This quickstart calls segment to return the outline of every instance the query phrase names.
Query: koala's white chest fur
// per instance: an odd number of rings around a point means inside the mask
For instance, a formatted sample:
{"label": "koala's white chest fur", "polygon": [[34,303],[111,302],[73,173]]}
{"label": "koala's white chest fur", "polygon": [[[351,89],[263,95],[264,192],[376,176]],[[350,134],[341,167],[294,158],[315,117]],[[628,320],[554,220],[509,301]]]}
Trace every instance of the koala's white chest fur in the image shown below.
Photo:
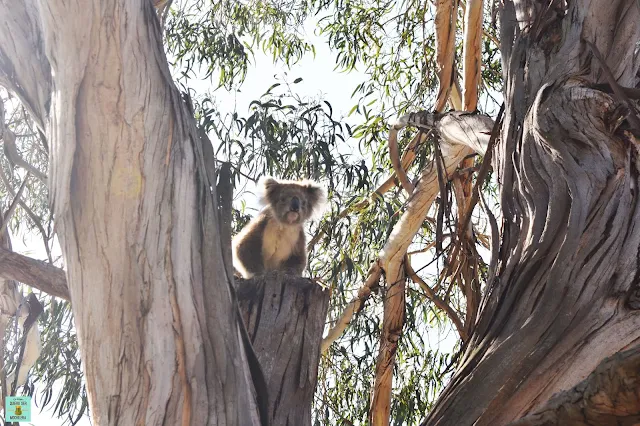
{"label": "koala's white chest fur", "polygon": [[287,259],[291,254],[299,238],[300,226],[289,226],[283,225],[274,220],[270,220],[265,227],[263,236],[262,253],[265,270],[270,270],[277,269],[283,261]]}

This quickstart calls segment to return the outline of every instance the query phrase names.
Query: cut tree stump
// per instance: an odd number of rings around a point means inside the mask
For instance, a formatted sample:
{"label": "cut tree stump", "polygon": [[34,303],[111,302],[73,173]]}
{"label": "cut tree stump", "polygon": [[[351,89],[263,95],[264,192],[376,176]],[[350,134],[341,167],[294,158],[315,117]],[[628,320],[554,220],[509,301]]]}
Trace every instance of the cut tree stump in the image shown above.
{"label": "cut tree stump", "polygon": [[316,385],[322,337],[329,300],[329,291],[324,289],[309,279],[277,273],[271,273],[246,280],[236,278],[237,295],[241,313],[253,347],[263,371],[267,385],[271,426],[290,425],[310,426],[312,401]]}

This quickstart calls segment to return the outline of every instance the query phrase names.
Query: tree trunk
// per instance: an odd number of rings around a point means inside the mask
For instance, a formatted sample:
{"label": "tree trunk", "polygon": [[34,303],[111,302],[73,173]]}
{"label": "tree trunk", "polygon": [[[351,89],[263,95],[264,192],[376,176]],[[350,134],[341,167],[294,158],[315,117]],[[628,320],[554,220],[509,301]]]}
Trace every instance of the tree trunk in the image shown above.
{"label": "tree trunk", "polygon": [[97,425],[260,425],[258,412],[261,396],[254,393],[254,382],[259,381],[259,367],[251,369],[247,356],[252,355],[233,292],[223,261],[215,191],[214,170],[204,167],[212,150],[199,140],[192,115],[172,81],[162,47],[157,15],[149,1],[82,1],[53,0],[45,2],[0,0],[0,81],[18,94],[44,128],[51,147],[49,177],[51,204],[66,265],[67,279],[80,346],[93,423]]}
{"label": "tree trunk", "polygon": [[506,110],[497,156],[503,218],[503,231],[497,265],[491,276],[478,321],[457,372],[424,423],[430,425],[504,425],[542,407],[554,393],[573,388],[593,371],[603,359],[640,342],[640,313],[637,305],[628,301],[639,290],[640,214],[637,150],[638,141],[629,130],[620,100],[596,88],[596,84],[607,83],[602,65],[584,41],[595,43],[620,86],[636,86],[638,65],[637,43],[640,37],[640,3],[626,0],[569,1],[567,11],[561,5],[527,1],[505,2],[501,18]]}
{"label": "tree trunk", "polygon": [[269,417],[272,425],[288,425],[311,426],[311,411],[317,379],[321,342],[329,300],[329,292],[308,279],[273,273],[248,280],[237,279],[237,291],[240,308],[254,349],[265,376],[269,398]]}

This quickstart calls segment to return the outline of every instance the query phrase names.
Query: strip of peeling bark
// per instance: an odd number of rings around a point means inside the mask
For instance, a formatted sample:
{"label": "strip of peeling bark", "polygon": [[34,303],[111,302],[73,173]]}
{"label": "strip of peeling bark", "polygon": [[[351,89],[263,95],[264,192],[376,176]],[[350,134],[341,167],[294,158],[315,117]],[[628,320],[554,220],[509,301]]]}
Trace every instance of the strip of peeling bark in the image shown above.
{"label": "strip of peeling bark", "polygon": [[483,0],[468,0],[466,5],[465,16],[463,55],[464,59],[463,64],[464,85],[463,94],[463,109],[466,111],[472,111],[476,110],[478,98],[478,89],[480,81],[481,69],[483,8]]}
{"label": "strip of peeling bark", "polygon": [[442,111],[444,108],[449,97],[449,92],[454,81],[454,77],[455,36],[457,20],[458,0],[438,0],[436,3],[435,28],[436,36],[436,61],[437,73],[439,81],[439,90],[434,107],[435,111]]}
{"label": "strip of peeling bark", "polygon": [[535,412],[517,421],[510,423],[510,426],[538,426],[571,425],[590,426],[613,425],[635,425],[640,424],[640,360],[640,345],[634,348],[617,354],[604,360],[586,379],[572,389],[556,395],[546,404]]}
{"label": "strip of peeling bark", "polygon": [[413,192],[414,186],[410,181],[405,170],[402,166],[398,148],[398,141],[397,143],[399,129],[403,129],[404,125],[391,124],[390,127],[388,139],[388,148],[392,166],[399,181],[409,197]]}

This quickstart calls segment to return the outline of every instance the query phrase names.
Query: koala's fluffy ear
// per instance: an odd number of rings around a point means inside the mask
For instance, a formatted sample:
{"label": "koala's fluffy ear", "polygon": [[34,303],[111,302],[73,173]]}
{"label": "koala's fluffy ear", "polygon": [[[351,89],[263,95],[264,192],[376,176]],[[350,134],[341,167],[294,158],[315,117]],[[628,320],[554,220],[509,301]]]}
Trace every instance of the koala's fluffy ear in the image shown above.
{"label": "koala's fluffy ear", "polygon": [[268,176],[263,176],[258,183],[258,187],[261,193],[260,196],[260,203],[264,205],[265,204],[269,203],[274,196],[280,185],[280,182],[273,178]]}
{"label": "koala's fluffy ear", "polygon": [[313,212],[318,213],[323,209],[326,202],[326,192],[321,186],[314,182],[310,181],[306,181],[304,185],[305,191],[307,195],[309,203]]}

